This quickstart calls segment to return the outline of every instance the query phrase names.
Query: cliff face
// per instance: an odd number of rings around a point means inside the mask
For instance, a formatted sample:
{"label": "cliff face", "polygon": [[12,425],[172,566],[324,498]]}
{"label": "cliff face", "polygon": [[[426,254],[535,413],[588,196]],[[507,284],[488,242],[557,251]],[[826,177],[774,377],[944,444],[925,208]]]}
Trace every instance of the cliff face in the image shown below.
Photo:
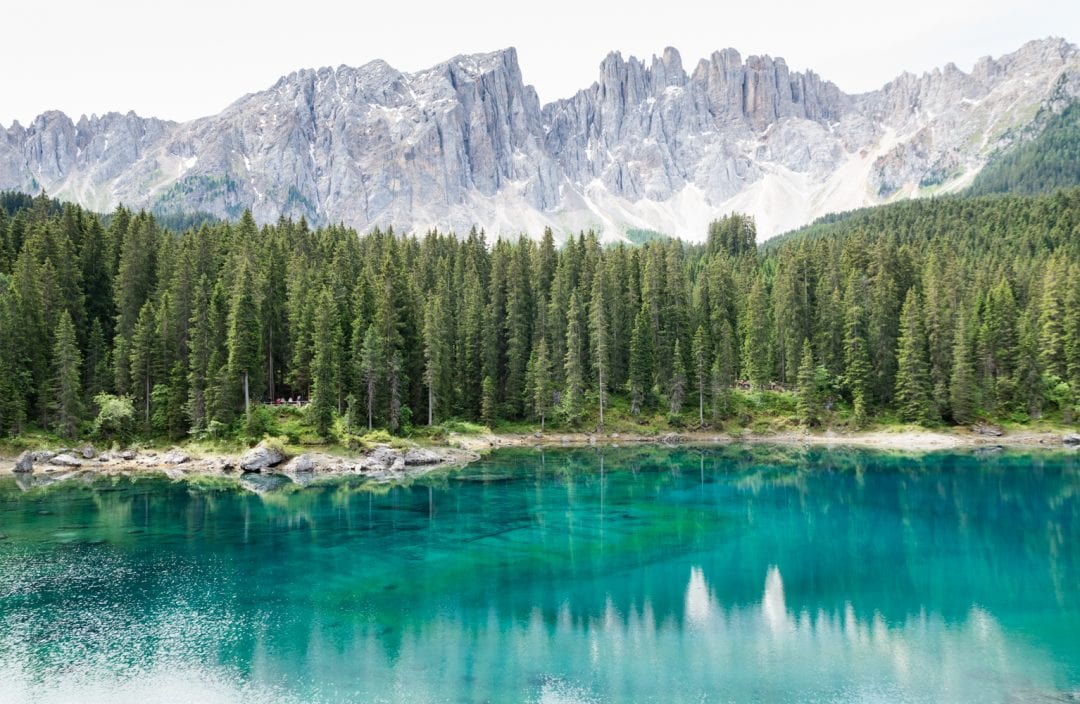
{"label": "cliff face", "polygon": [[781,58],[740,56],[733,48],[715,53],[687,72],[677,51],[670,48],[648,62],[611,53],[601,64],[597,83],[569,98],[541,106],[534,90],[524,82],[514,49],[455,58],[424,71],[407,75],[378,60],[358,68],[306,70],[290,74],[265,91],[245,96],[217,115],[182,124],[113,113],[74,122],[62,113],[45,113],[29,125],[0,129],[0,188],[47,192],[105,211],[119,203],[165,211],[205,211],[228,218],[249,207],[261,222],[302,215],[315,223],[342,222],[361,228],[390,225],[400,230],[465,229],[475,224],[499,234],[596,227],[613,240],[630,228],[647,228],[691,238],[703,236],[707,220],[735,208],[755,214],[765,237],[830,211],[965,186],[993,151],[1020,137],[1041,111],[1059,111],[1080,94],[1080,54],[1075,46],[1054,39],[1034,42],[1000,59],[983,58],[969,75],[950,65],[919,77],[905,73],[876,92],[850,96],[811,72],[792,72]]}

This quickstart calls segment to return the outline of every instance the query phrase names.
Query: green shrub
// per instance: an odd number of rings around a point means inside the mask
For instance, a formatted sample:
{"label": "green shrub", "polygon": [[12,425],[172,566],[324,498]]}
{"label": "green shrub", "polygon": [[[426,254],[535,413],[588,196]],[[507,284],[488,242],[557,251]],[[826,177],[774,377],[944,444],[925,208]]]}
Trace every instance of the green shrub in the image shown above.
{"label": "green shrub", "polygon": [[92,427],[93,436],[102,440],[112,441],[114,440],[125,441],[132,437],[135,425],[133,403],[130,397],[103,393],[95,396],[94,402],[100,409]]}

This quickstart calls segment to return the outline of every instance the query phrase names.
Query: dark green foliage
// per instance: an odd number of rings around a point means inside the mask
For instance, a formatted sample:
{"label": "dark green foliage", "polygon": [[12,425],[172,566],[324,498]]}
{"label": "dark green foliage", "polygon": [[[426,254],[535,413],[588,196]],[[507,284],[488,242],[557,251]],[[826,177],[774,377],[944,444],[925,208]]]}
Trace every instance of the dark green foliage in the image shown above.
{"label": "dark green foliage", "polygon": [[697,401],[697,425],[750,415],[748,406],[805,422],[856,425],[895,415],[918,422],[1038,418],[1073,420],[1080,374],[1080,189],[1036,197],[1004,196],[905,202],[836,217],[758,249],[752,219],[734,215],[711,225],[703,245],[662,238],[637,246],[602,246],[594,233],[580,233],[556,247],[554,234],[490,243],[476,230],[461,238],[432,232],[419,239],[377,230],[362,236],[341,226],[311,230],[303,219],[259,227],[248,213],[234,223],[210,223],[178,233],[164,229],[154,216],[120,208],[105,218],[42,197],[0,199],[0,433],[17,433],[34,424],[78,435],[80,420],[100,409],[96,432],[103,435],[258,437],[269,427],[259,406],[274,399],[311,401],[305,430],[328,436],[347,409],[350,425],[410,432],[412,420],[550,424],[553,413],[565,425],[626,422],[623,411],[651,424],[661,395],[671,424],[681,424],[685,405]]}
{"label": "dark green foliage", "polygon": [[69,439],[76,438],[83,411],[81,376],[82,357],[77,343],[74,325],[68,312],[64,311],[56,328],[53,352],[53,372],[51,408],[55,427],[59,434]]}
{"label": "dark green foliage", "polygon": [[[996,193],[1036,194],[1080,185],[1080,103],[1072,103],[1060,114],[1049,117],[1041,131],[1035,138],[1027,141],[1022,140],[1007,150],[995,156],[976,176],[969,191],[973,195]],[[1035,124],[1042,121],[1037,118]]]}
{"label": "dark green foliage", "polygon": [[810,426],[817,426],[820,420],[821,404],[820,391],[817,386],[816,369],[811,346],[809,340],[804,340],[800,364],[797,373],[798,395],[797,410],[799,418],[803,425]]}
{"label": "dark green foliage", "polygon": [[898,349],[898,361],[896,377],[896,403],[902,419],[912,422],[925,423],[935,420],[936,412],[932,397],[932,389],[927,356],[927,344],[921,316],[920,301],[914,288],[908,290],[901,315]]}

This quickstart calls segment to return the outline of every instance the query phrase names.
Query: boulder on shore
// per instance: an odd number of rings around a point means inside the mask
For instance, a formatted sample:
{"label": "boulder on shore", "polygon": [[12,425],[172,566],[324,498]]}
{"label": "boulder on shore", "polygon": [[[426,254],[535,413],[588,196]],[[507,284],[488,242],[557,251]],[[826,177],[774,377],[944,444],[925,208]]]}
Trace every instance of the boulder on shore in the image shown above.
{"label": "boulder on shore", "polygon": [[1069,433],[1064,436],[1062,440],[1063,444],[1070,445],[1080,445],[1080,434],[1074,433]]}
{"label": "boulder on shore", "polygon": [[415,448],[407,451],[404,456],[404,464],[408,466],[420,466],[439,464],[442,460],[440,455],[430,450]]}
{"label": "boulder on shore", "polygon": [[121,452],[119,454],[120,459],[127,461],[135,460],[138,454],[133,450],[129,449]]}
{"label": "boulder on shore", "polygon": [[48,461],[51,465],[63,467],[82,467],[83,461],[69,454],[61,454],[53,457]]}
{"label": "boulder on shore", "polygon": [[374,450],[370,455],[370,459],[384,468],[392,468],[399,460],[403,460],[400,451],[394,449],[386,445],[381,445]]}
{"label": "boulder on shore", "polygon": [[1003,430],[999,427],[981,423],[973,426],[972,430],[977,434],[992,437],[1000,437],[1004,435]]}
{"label": "boulder on shore", "polygon": [[185,453],[177,448],[174,448],[162,455],[160,459],[162,464],[169,465],[178,465],[186,463],[190,461],[190,457]]}
{"label": "boulder on shore", "polygon": [[315,469],[315,461],[307,454],[302,454],[293,458],[284,466],[282,471],[287,474],[306,473],[312,473]]}
{"label": "boulder on shore", "polygon": [[37,463],[48,462],[53,458],[57,456],[56,452],[45,450],[37,450],[31,452],[32,461]]}
{"label": "boulder on shore", "polygon": [[80,453],[85,460],[93,459],[97,454],[95,449],[93,445],[87,444],[80,449]]}
{"label": "boulder on shore", "polygon": [[33,452],[25,451],[15,460],[14,472],[19,473],[32,473],[34,468]]}
{"label": "boulder on shore", "polygon": [[261,472],[265,469],[278,465],[285,459],[284,453],[279,448],[261,443],[247,452],[240,458],[239,467],[242,471],[250,473],[255,472]]}

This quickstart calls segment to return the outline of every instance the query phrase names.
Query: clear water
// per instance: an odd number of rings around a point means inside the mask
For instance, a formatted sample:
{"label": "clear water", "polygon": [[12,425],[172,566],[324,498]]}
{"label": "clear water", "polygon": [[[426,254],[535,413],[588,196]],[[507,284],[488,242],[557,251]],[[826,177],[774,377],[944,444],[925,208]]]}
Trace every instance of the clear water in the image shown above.
{"label": "clear water", "polygon": [[1080,457],[1066,455],[946,454],[913,457],[841,451],[800,452],[758,447],[717,450],[505,452],[463,470],[435,475],[393,489],[341,483],[257,495],[233,488],[152,478],[114,478],[21,489],[11,477],[0,482],[0,702],[664,702],[1076,702],[1080,694]]}

